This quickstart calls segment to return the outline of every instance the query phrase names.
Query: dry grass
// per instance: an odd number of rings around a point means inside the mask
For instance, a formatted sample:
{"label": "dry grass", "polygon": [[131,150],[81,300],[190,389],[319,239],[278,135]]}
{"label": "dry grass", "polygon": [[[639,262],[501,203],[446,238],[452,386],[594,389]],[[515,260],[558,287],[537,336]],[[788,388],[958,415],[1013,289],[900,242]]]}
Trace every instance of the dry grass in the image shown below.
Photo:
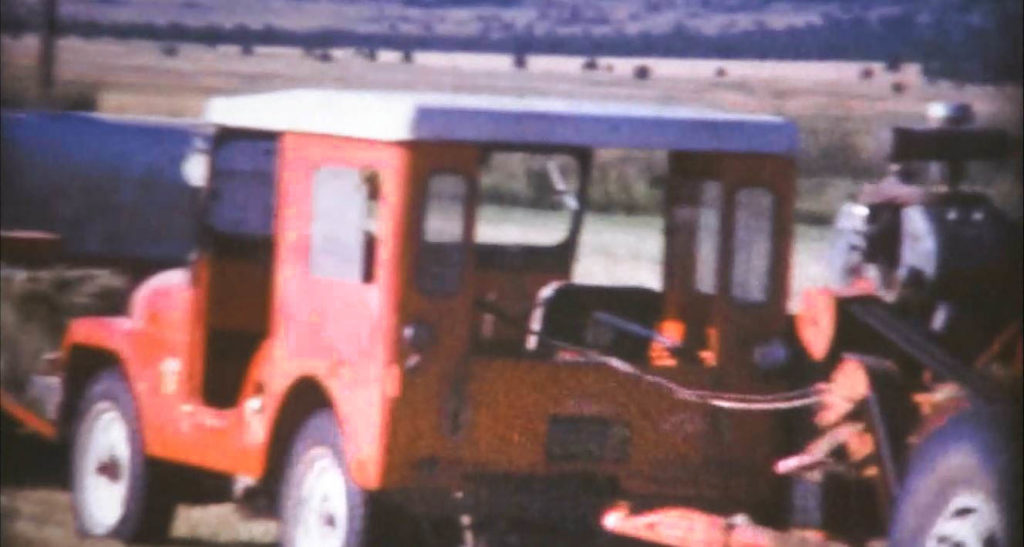
{"label": "dry grass", "polygon": [[[0,513],[3,519],[3,544],[28,547],[114,547],[122,544],[113,540],[83,539],[74,534],[70,494],[62,489],[49,487],[45,488],[5,488],[0,495]],[[278,524],[271,520],[242,518],[233,504],[218,504],[206,506],[179,506],[171,530],[172,544],[238,546],[272,545],[277,540]]]}
{"label": "dry grass", "polygon": [[[866,179],[883,174],[890,127],[897,124],[923,124],[925,104],[936,100],[972,102],[982,123],[1021,132],[1021,89],[1014,86],[961,86],[946,82],[929,83],[914,64],[905,64],[897,74],[886,72],[882,63],[632,58],[603,57],[599,62],[612,71],[580,71],[581,57],[561,55],[530,55],[528,70],[515,70],[510,55],[416,51],[416,64],[403,63],[401,51],[382,51],[373,64],[349,49],[330,50],[331,63],[317,61],[296,48],[257,46],[253,56],[242,56],[237,46],[180,45],[177,56],[164,56],[156,42],[69,38],[59,41],[57,95],[69,103],[88,104],[90,94],[98,110],[112,113],[196,117],[207,96],[304,86],[431,90],[689,104],[747,112],[769,112],[792,118],[801,131],[800,172],[805,178],[797,209],[828,210],[816,194],[837,195],[845,192],[845,181],[836,189],[829,188],[833,179]],[[648,210],[658,197],[647,190],[647,182],[661,174],[631,158],[613,157],[595,170],[595,206],[624,212]],[[31,35],[2,39],[4,104],[32,103],[37,40]],[[638,63],[650,66],[654,75],[650,81],[636,82],[630,72]],[[906,85],[906,92],[894,96],[890,85],[896,80]],[[867,81],[859,76],[869,66],[877,76]],[[1012,178],[1011,168],[1004,168],[999,178]],[[657,165],[658,157],[639,161]],[[714,76],[720,67],[728,76]]]}
{"label": "dry grass", "polygon": [[71,269],[27,270],[0,266],[0,363],[0,382],[7,391],[20,392],[29,374],[35,372],[43,355],[58,348],[68,320],[74,317],[89,315],[109,315],[121,313],[126,305],[129,285],[127,278],[113,271],[97,269]]}

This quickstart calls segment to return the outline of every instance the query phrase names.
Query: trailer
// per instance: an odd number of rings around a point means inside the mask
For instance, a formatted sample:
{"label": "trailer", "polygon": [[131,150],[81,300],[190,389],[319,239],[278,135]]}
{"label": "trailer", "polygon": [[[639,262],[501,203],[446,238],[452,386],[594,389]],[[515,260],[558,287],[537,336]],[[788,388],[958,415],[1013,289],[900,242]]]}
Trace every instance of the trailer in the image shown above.
{"label": "trailer", "polygon": [[181,166],[190,151],[208,141],[211,130],[199,121],[73,113],[4,111],[0,128],[0,228],[3,232],[4,261],[38,264],[58,258],[65,263],[128,265],[147,273],[185,264],[196,243],[201,189],[189,184]]}

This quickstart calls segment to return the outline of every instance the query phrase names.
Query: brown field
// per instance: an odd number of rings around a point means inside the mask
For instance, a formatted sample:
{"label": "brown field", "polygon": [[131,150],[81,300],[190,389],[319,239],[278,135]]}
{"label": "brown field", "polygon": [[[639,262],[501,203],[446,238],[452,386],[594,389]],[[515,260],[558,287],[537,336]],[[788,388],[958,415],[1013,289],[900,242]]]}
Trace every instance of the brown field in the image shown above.
{"label": "brown field", "polygon": [[[198,115],[203,97],[211,94],[255,91],[300,86],[436,90],[539,95],[697,104],[750,112],[768,112],[790,116],[798,121],[815,116],[845,118],[865,124],[923,122],[923,105],[932,100],[965,100],[974,103],[981,123],[993,123],[1013,127],[1020,116],[1020,89],[1012,86],[963,86],[947,82],[927,82],[918,65],[907,63],[896,73],[886,72],[882,63],[839,61],[772,61],[606,57],[599,59],[599,71],[582,72],[582,57],[558,55],[530,55],[527,71],[514,70],[509,55],[485,53],[416,52],[413,65],[402,64],[398,51],[382,51],[377,63],[366,61],[347,49],[331,50],[333,61],[323,62],[304,56],[299,48],[258,46],[252,56],[242,56],[237,46],[180,45],[176,57],[162,55],[157,43],[143,41],[67,38],[59,42],[57,85],[96,93],[100,111],[178,116]],[[26,91],[34,77],[37,40],[31,35],[2,38],[4,93]],[[653,77],[644,83],[631,80],[632,67],[641,64],[650,65]],[[876,74],[871,80],[860,80],[860,70],[870,66]],[[907,87],[902,95],[893,94],[891,84],[898,81]],[[714,76],[718,67],[726,70],[725,77]]]}
{"label": "brown field", "polygon": [[[381,51],[377,62],[366,61],[350,49],[332,49],[329,63],[305,56],[299,48],[257,46],[253,55],[242,55],[238,46],[179,45],[175,56],[163,55],[157,42],[69,38],[59,41],[56,96],[59,102],[90,106],[107,113],[197,117],[207,96],[305,86],[380,89],[431,90],[687,104],[747,112],[772,113],[793,118],[801,130],[799,209],[819,218],[828,217],[836,201],[855,189],[857,180],[879,176],[884,169],[890,127],[897,124],[923,125],[925,105],[931,101],[968,101],[975,107],[979,123],[1021,131],[1021,89],[1016,86],[973,86],[923,79],[919,65],[905,63],[897,73],[886,72],[882,63],[633,58],[611,57],[598,59],[600,71],[582,72],[583,57],[552,55],[530,56],[527,70],[516,70],[509,55],[481,53],[416,52],[413,65],[402,63],[399,51]],[[37,105],[34,82],[38,40],[33,35],[1,39],[4,105]],[[1019,202],[1019,186],[1007,182],[1014,169],[1005,168],[997,172],[992,187],[1007,203]],[[633,67],[643,64],[650,66],[652,77],[645,82],[632,79]],[[869,67],[875,72],[870,80],[860,79],[860,70]],[[906,87],[904,93],[894,94],[891,87],[896,81]],[[716,77],[717,69],[725,70],[725,77]]]}
{"label": "brown field", "polygon": [[[803,137],[799,206],[802,211],[825,217],[862,180],[882,172],[890,125],[924,123],[924,104],[934,100],[967,100],[977,109],[979,121],[1021,131],[1020,87],[961,86],[946,82],[927,82],[916,65],[906,65],[897,73],[889,73],[877,62],[764,62],[758,61],[601,58],[599,71],[581,72],[582,57],[530,56],[528,71],[515,70],[508,55],[464,53],[417,52],[412,65],[402,63],[398,52],[383,51],[375,64],[358,57],[350,50],[332,50],[332,62],[317,62],[295,48],[257,47],[253,56],[241,56],[238,46],[181,45],[176,56],[165,56],[155,42],[69,39],[59,41],[56,96],[60,101],[90,104],[107,113],[197,117],[207,96],[300,86],[436,90],[683,103],[751,112],[769,112],[791,117],[799,126]],[[582,281],[657,285],[661,254],[658,223],[650,217],[601,214],[588,218],[576,276]],[[5,431],[4,456],[5,478],[0,497],[4,545],[111,545],[107,542],[78,540],[73,532],[69,499],[59,480],[24,481],[16,467],[11,476],[12,442],[24,442]],[[277,529],[271,521],[243,521],[229,504],[209,507],[184,507],[178,514],[173,533],[181,545],[243,544],[273,541]],[[4,105],[38,105],[34,88],[37,41],[33,36],[1,39]],[[796,289],[820,281],[828,231],[824,227],[798,225],[792,284]],[[1020,184],[1000,184],[992,187],[1019,211]],[[648,64],[653,74],[649,81],[632,80],[633,67]],[[860,80],[860,70],[869,66],[875,70],[872,80]],[[895,81],[907,86],[903,94],[894,94],[891,87]],[[60,455],[48,457],[59,467],[65,465]],[[727,73],[723,78],[714,76],[719,67]]]}

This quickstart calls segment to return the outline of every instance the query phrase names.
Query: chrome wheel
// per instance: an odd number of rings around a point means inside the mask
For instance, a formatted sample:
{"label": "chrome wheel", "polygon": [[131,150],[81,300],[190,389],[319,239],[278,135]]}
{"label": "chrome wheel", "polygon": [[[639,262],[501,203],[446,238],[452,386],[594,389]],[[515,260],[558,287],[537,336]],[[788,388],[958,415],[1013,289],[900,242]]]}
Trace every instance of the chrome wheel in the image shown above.
{"label": "chrome wheel", "polygon": [[973,491],[959,493],[952,497],[941,513],[926,538],[925,547],[999,547],[1005,545],[1005,539],[1000,536],[1004,527],[996,503],[981,492]]}
{"label": "chrome wheel", "polygon": [[281,485],[282,544],[286,547],[354,547],[363,544],[365,505],[365,494],[349,477],[344,454],[343,440],[339,426],[332,410],[324,407],[307,418],[293,440]]}
{"label": "chrome wheel", "polygon": [[132,466],[130,432],[128,426],[118,407],[111,401],[103,400],[92,406],[82,421],[74,446],[75,462],[74,487],[81,509],[81,525],[86,533],[99,536],[106,535],[113,531],[125,514],[129,487],[129,473]]}
{"label": "chrome wheel", "polygon": [[347,536],[348,514],[348,503],[345,478],[344,473],[332,450],[323,446],[317,446],[308,451],[301,459],[300,468],[306,470],[300,480],[295,546],[343,545]]}

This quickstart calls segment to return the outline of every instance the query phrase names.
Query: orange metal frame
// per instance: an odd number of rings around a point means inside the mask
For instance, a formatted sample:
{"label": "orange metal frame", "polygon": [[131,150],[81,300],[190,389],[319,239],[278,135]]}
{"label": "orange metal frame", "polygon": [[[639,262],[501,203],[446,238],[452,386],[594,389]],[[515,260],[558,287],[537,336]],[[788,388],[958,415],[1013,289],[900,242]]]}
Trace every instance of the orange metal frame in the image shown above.
{"label": "orange metal frame", "polygon": [[[627,493],[713,500],[719,508],[772,497],[771,462],[777,425],[773,418],[713,416],[706,408],[682,405],[667,396],[597,365],[567,366],[521,356],[474,354],[473,340],[480,318],[473,300],[493,293],[510,302],[554,279],[568,278],[569,272],[482,271],[472,259],[472,230],[463,243],[469,256],[458,294],[443,297],[421,294],[413,278],[426,180],[437,171],[457,172],[475,181],[481,157],[480,147],[454,143],[393,143],[287,133],[278,136],[275,219],[269,285],[265,303],[238,300],[261,283],[252,265],[201,252],[191,269],[160,273],[136,290],[127,318],[82,318],[72,322],[65,340],[65,356],[76,346],[103,348],[118,357],[136,397],[145,449],[151,456],[226,473],[262,477],[268,467],[269,446],[282,408],[298,385],[316,386],[333,406],[344,434],[349,469],[357,485],[370,489],[424,486],[456,487],[466,471],[543,475],[587,470],[616,477]],[[755,392],[773,389],[758,379],[751,358],[754,345],[780,333],[784,325],[794,168],[791,159],[776,156],[675,153],[671,155],[672,180],[666,213],[692,197],[682,190],[693,181],[714,178],[725,186],[719,296],[696,295],[687,288],[687,277],[666,276],[663,319],[700,322],[715,333],[716,367],[683,365],[658,369],[659,374],[690,385]],[[366,283],[317,278],[309,270],[312,177],[319,168],[332,165],[376,172],[380,191],[373,281]],[[771,285],[769,301],[754,305],[733,302],[727,294],[734,192],[750,185],[768,188],[775,197]],[[545,460],[545,431],[551,415],[592,416],[627,424],[632,436],[628,462],[554,464]],[[235,329],[243,328],[265,312],[266,334],[248,365],[236,404],[226,409],[208,405],[202,397],[209,322],[221,321]],[[437,338],[415,370],[403,370],[402,326],[414,321],[429,321]],[[666,255],[677,271],[692,271],[693,238],[669,234]],[[707,478],[723,459],[765,471],[763,476]],[[473,207],[465,208],[467,226],[473,226]],[[218,276],[238,280],[225,286]]]}

